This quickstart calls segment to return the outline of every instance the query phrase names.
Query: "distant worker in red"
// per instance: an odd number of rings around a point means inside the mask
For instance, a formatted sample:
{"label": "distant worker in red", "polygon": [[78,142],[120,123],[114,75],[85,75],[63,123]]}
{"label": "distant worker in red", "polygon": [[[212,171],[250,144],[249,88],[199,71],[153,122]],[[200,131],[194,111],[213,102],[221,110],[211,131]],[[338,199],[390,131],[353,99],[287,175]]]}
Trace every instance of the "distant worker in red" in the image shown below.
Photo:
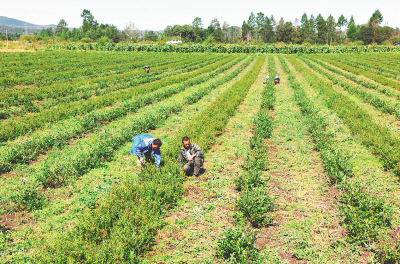
{"label": "distant worker in red", "polygon": [[280,79],[277,75],[274,80],[274,83],[275,85],[280,83]]}

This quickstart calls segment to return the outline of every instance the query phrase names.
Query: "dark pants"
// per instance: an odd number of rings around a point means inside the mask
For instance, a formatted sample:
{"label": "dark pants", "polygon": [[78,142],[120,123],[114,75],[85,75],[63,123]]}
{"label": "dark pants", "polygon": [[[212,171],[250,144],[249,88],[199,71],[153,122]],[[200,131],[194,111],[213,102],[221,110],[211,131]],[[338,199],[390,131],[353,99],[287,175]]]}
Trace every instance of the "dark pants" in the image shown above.
{"label": "dark pants", "polygon": [[[151,159],[151,150],[147,151],[145,154],[144,152],[142,156],[144,160],[144,162],[149,162]],[[140,163],[139,158],[139,157],[136,158],[138,159],[137,164],[140,168],[141,167],[144,165]]]}
{"label": "dark pants", "polygon": [[199,173],[200,169],[203,164],[204,160],[200,158],[196,157],[195,156],[193,160],[186,163],[183,167],[184,171],[187,173],[191,172],[193,169],[193,174],[195,175],[199,175]]}

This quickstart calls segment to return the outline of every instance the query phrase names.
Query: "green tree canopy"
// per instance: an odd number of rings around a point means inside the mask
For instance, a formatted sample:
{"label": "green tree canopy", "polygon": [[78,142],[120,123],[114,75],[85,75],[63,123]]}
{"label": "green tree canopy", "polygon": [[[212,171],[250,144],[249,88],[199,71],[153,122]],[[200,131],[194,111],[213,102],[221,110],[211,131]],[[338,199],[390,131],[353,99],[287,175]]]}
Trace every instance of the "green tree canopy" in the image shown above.
{"label": "green tree canopy", "polygon": [[353,16],[351,16],[350,20],[348,25],[349,25],[347,32],[347,36],[350,40],[355,41],[357,33],[357,28],[355,24],[355,22]]}
{"label": "green tree canopy", "polygon": [[64,19],[61,19],[58,24],[55,30],[55,33],[58,34],[62,32],[66,29],[67,29],[68,24],[66,22]]}
{"label": "green tree canopy", "polygon": [[89,10],[84,9],[81,15],[81,16],[83,19],[82,31],[85,33],[86,32],[94,29],[94,30],[98,27],[98,23],[97,22],[94,18],[94,17]]}
{"label": "green tree canopy", "polygon": [[375,10],[375,11],[372,15],[369,21],[369,26],[375,27],[379,26],[382,22],[383,21],[383,17],[380,11],[379,10]]}

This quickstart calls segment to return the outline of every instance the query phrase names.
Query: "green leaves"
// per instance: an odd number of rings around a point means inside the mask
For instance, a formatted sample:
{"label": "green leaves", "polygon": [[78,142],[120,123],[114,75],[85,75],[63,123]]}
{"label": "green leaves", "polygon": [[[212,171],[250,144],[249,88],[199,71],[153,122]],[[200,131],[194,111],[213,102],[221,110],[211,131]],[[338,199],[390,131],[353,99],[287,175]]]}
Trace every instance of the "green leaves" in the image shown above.
{"label": "green leaves", "polygon": [[231,263],[250,263],[257,260],[259,256],[258,250],[254,244],[257,239],[257,235],[254,229],[249,228],[244,225],[237,225],[233,227],[226,230],[224,234],[224,238],[220,239],[217,243],[218,243],[216,250],[216,255],[222,258]]}
{"label": "green leaves", "polygon": [[344,226],[350,231],[349,239],[361,244],[362,243],[366,243],[376,239],[382,228],[390,228],[393,212],[392,205],[386,204],[385,200],[377,197],[369,193],[365,188],[365,187],[358,184],[350,185],[346,188],[346,192],[341,196],[340,211],[344,218],[343,220]]}

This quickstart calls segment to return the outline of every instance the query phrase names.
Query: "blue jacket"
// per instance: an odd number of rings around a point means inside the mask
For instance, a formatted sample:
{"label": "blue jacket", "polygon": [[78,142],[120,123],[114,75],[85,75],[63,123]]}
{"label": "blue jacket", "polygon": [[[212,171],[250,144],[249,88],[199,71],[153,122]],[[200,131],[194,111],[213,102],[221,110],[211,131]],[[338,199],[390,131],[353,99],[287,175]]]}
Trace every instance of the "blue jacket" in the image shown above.
{"label": "blue jacket", "polygon": [[159,148],[155,150],[152,149],[152,144],[155,139],[150,135],[146,134],[139,134],[134,137],[133,137],[131,150],[130,151],[131,154],[136,154],[138,158],[141,158],[143,154],[149,152],[147,151],[151,151],[151,154],[154,154],[155,164],[156,162],[157,167],[160,167],[161,155],[160,150]]}

